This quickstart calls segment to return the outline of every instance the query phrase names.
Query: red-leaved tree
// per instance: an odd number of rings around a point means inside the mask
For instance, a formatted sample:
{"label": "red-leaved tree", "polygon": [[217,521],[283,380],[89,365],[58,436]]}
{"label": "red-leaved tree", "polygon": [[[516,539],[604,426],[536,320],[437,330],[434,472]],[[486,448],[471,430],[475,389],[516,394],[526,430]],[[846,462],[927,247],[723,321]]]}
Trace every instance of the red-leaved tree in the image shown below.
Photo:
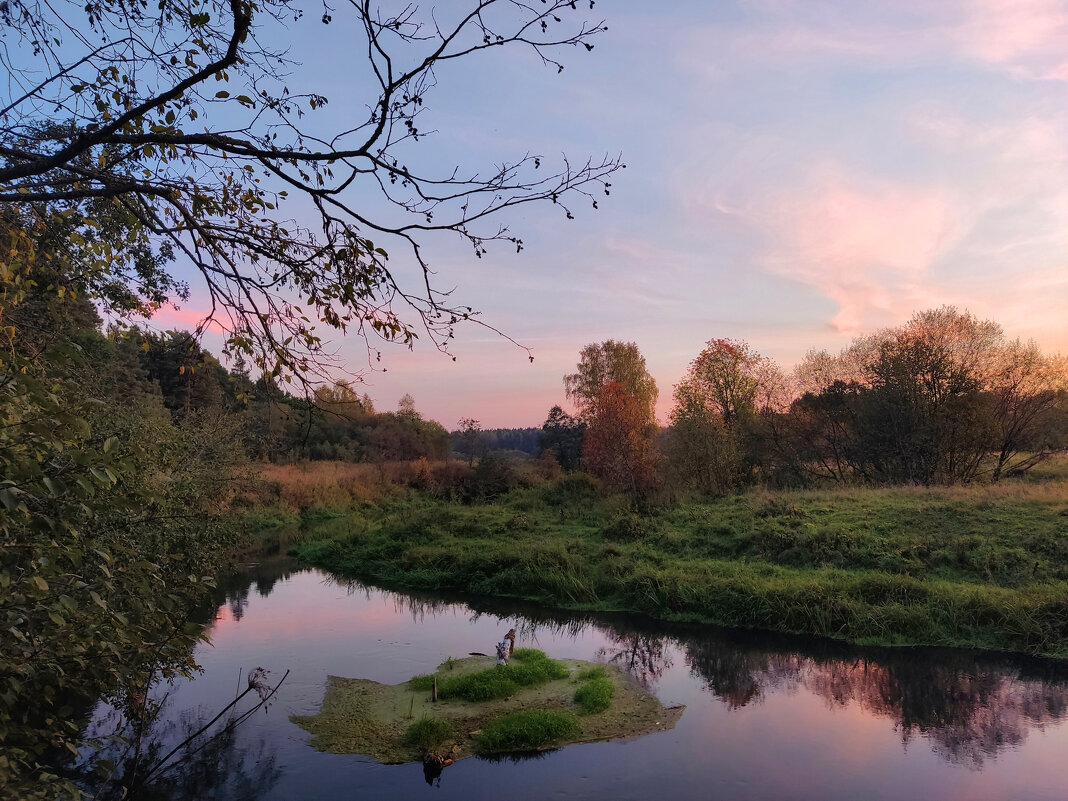
{"label": "red-leaved tree", "polygon": [[609,382],[602,386],[595,397],[583,443],[583,459],[586,469],[612,486],[639,496],[654,486],[656,481],[656,455],[653,440],[656,425],[650,423],[647,410],[643,403],[617,382]]}

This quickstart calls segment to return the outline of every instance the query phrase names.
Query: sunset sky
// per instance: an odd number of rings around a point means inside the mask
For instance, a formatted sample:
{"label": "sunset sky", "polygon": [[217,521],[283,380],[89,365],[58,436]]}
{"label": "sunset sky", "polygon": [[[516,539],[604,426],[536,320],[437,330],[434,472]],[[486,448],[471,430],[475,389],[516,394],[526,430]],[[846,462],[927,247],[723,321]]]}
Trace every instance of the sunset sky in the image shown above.
{"label": "sunset sky", "polygon": [[[949,302],[1001,323],[1009,335],[1035,339],[1049,351],[1068,351],[1068,2],[1040,0],[924,0],[920,1],[728,0],[658,3],[599,1],[594,9],[609,25],[593,52],[567,51],[561,76],[526,54],[497,51],[440,74],[424,125],[439,131],[417,147],[424,163],[483,165],[531,150],[553,160],[621,152],[626,165],[597,212],[582,202],[569,222],[557,206],[532,207],[505,220],[527,245],[521,254],[501,244],[480,261],[453,239],[429,241],[439,288],[455,287],[454,300],[481,310],[485,320],[534,350],[535,361],[500,337],[473,326],[458,330],[453,361],[426,345],[384,349],[386,371],[367,374],[365,388],[381,411],[393,409],[402,394],[411,392],[421,413],[453,429],[460,417],[476,417],[484,427],[539,426],[551,405],[564,402],[561,376],[573,369],[582,345],[611,338],[637,342],[661,388],[660,418],[666,420],[672,388],[707,339],[739,337],[789,368],[811,347],[839,350],[857,334],[906,320],[913,311]],[[370,101],[363,84],[337,61],[347,44],[344,25],[294,25],[295,77],[323,89],[334,121]],[[160,313],[158,326],[189,325],[203,299],[195,292],[185,309]],[[335,343],[355,369],[367,362],[363,344],[355,339]],[[207,334],[206,345],[217,350],[218,334]]]}

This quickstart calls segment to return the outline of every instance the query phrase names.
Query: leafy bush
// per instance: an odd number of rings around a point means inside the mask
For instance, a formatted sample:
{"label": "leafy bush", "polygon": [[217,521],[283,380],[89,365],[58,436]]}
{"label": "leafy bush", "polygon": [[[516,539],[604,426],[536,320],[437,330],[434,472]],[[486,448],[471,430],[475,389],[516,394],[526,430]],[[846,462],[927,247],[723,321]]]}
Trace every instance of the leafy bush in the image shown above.
{"label": "leafy bush", "polygon": [[582,472],[566,476],[543,490],[542,494],[545,502],[551,506],[562,506],[586,504],[599,500],[600,496],[598,486],[591,477]]}
{"label": "leafy bush", "polygon": [[569,712],[546,710],[522,710],[507,715],[488,724],[474,742],[476,752],[483,754],[534,750],[557,744],[576,735],[580,730],[577,718]]}
{"label": "leafy bush", "polygon": [[577,678],[581,681],[587,681],[593,679],[602,678],[606,678],[606,668],[602,665],[598,665],[582,670],[577,674]]}
{"label": "leafy bush", "polygon": [[601,530],[601,534],[604,540],[622,542],[641,540],[659,530],[655,520],[628,511],[619,515]]}

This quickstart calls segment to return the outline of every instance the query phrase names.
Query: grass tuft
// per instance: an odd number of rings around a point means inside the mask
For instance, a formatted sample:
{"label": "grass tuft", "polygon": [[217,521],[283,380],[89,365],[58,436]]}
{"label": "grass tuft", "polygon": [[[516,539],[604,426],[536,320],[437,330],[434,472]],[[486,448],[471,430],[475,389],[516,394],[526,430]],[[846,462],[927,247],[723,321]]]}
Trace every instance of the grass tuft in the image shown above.
{"label": "grass tuft", "polygon": [[452,725],[446,721],[428,716],[423,717],[409,726],[402,738],[402,743],[424,754],[431,753],[438,750],[444,745],[454,739],[455,733]]}
{"label": "grass tuft", "polygon": [[532,649],[517,649],[513,656],[515,663],[505,666],[496,666],[479,672],[453,677],[443,677],[439,679],[439,697],[443,699],[456,698],[474,702],[482,702],[510,697],[516,693],[520,687],[536,686],[557,679],[567,678],[570,674],[564,665],[547,657],[543,652]]}
{"label": "grass tuft", "polygon": [[574,700],[579,706],[584,714],[594,714],[608,710],[615,692],[615,686],[607,677],[593,678],[576,690]]}
{"label": "grass tuft", "polygon": [[432,690],[435,677],[434,673],[422,675],[413,676],[408,682],[409,687],[413,690],[418,691],[428,691]]}
{"label": "grass tuft", "polygon": [[554,745],[575,736],[580,730],[578,719],[572,713],[550,710],[522,710],[507,715],[486,725],[474,743],[476,752],[482,754],[536,750]]}
{"label": "grass tuft", "polygon": [[587,681],[592,679],[605,678],[607,675],[606,668],[600,664],[583,670],[577,674],[577,678],[581,681]]}

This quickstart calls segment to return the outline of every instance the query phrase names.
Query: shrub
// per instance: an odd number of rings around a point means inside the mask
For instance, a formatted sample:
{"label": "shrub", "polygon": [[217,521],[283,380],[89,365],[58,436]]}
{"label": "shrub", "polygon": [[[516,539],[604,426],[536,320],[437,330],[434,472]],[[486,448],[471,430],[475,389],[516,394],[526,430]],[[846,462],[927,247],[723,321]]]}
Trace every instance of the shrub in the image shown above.
{"label": "shrub", "polygon": [[603,528],[601,533],[604,540],[621,542],[641,540],[658,530],[658,526],[655,520],[628,511],[622,513],[613,519],[607,526]]}
{"label": "shrub", "polygon": [[569,712],[546,710],[523,710],[509,714],[486,725],[474,743],[476,751],[481,754],[534,750],[557,744],[576,735],[580,730],[577,718]]}
{"label": "shrub", "polygon": [[609,707],[615,691],[615,685],[606,677],[599,677],[590,680],[575,691],[574,702],[579,705],[584,714],[591,714],[606,711]]}
{"label": "shrub", "polygon": [[591,477],[583,473],[578,473],[566,476],[542,490],[543,498],[548,505],[555,506],[582,505],[600,500],[598,486]]}

